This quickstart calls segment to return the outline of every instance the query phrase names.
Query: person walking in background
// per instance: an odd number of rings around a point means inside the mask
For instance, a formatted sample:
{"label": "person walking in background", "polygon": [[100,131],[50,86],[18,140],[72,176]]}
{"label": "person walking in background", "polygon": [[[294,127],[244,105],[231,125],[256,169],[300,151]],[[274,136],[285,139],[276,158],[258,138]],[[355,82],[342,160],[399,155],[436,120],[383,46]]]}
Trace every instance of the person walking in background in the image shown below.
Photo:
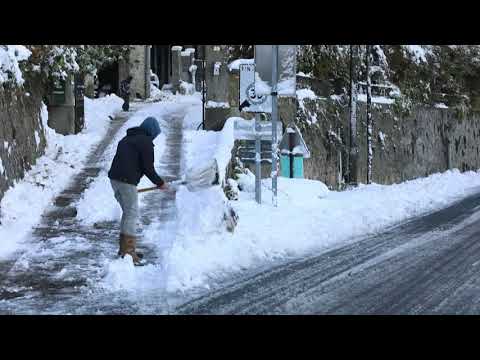
{"label": "person walking in background", "polygon": [[125,111],[129,111],[130,92],[130,88],[131,82],[133,78],[134,77],[130,76],[127,79],[123,80],[120,84],[120,96],[123,98],[124,102],[122,109]]}

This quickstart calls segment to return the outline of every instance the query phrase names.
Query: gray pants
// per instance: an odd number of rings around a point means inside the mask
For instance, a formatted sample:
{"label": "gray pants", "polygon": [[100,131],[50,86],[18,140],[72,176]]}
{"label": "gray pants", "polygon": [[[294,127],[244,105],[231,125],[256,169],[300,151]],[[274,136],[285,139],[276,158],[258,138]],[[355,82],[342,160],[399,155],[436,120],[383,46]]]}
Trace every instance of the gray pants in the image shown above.
{"label": "gray pants", "polygon": [[135,236],[136,234],[136,224],[138,216],[138,198],[137,187],[133,185],[125,183],[110,179],[111,185],[114,192],[114,196],[119,203],[122,209],[121,228],[121,233],[126,235]]}

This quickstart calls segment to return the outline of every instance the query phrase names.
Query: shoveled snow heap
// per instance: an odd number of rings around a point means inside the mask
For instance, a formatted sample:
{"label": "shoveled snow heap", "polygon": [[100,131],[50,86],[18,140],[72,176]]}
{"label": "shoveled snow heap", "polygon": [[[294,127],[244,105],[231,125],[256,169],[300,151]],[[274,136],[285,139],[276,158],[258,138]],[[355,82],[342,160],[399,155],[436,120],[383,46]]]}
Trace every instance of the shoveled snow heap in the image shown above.
{"label": "shoveled snow heap", "polygon": [[21,248],[21,243],[27,236],[31,228],[39,223],[41,215],[46,207],[51,204],[54,199],[80,169],[92,147],[102,139],[107,132],[110,121],[109,117],[121,111],[123,100],[113,94],[106,97],[93,100],[85,97],[85,117],[86,127],[80,134],[64,136],[56,133],[47,126],[48,114],[46,106],[42,105],[40,120],[43,127],[47,141],[47,147],[45,151],[45,155],[39,158],[34,166],[26,174],[24,178],[7,191],[0,204],[1,210],[0,241],[0,257],[4,257]]}

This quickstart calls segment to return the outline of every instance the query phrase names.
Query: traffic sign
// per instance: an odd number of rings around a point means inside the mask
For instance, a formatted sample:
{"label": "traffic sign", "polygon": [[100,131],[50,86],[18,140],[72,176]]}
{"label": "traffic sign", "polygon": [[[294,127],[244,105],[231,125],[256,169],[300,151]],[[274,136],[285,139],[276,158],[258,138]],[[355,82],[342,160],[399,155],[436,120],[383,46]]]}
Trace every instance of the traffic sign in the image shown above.
{"label": "traffic sign", "polygon": [[[261,140],[267,140],[271,142],[272,134],[272,122],[259,122],[259,128],[257,132],[255,129],[255,124],[254,120],[248,120],[237,118],[234,124],[234,138],[237,140],[255,140],[257,135],[260,136]],[[282,135],[282,130],[281,126],[277,126],[277,139],[281,139]]]}
{"label": "traffic sign", "polygon": [[239,68],[240,70],[240,79],[239,102],[239,110],[242,111],[254,113],[271,113],[272,106],[271,97],[270,95],[265,95],[257,96],[255,88],[255,64],[240,64]]}

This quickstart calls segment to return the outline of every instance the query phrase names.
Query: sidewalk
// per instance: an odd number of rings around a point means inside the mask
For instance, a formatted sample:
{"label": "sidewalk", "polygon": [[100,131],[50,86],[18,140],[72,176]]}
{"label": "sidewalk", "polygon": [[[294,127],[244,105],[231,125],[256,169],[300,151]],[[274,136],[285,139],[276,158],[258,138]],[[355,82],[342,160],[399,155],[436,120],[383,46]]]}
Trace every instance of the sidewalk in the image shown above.
{"label": "sidewalk", "polygon": [[[120,291],[103,290],[99,285],[109,272],[108,265],[117,261],[119,221],[101,221],[92,226],[77,217],[77,209],[86,189],[96,180],[105,176],[106,167],[110,160],[113,143],[121,135],[119,131],[129,125],[127,120],[133,120],[152,109],[146,104],[138,114],[122,113],[112,121],[108,133],[88,158],[87,164],[64,191],[55,200],[55,204],[44,213],[41,224],[33,230],[29,248],[17,257],[0,263],[0,314],[41,314],[100,313],[117,314],[139,312],[137,299],[127,300]],[[161,264],[163,251],[173,243],[175,234],[174,228],[176,219],[175,192],[152,191],[140,196],[140,223],[138,244],[150,264]],[[183,136],[182,131],[183,111],[174,111],[170,114],[163,115],[162,128],[165,140],[155,152],[162,151],[162,155],[156,162],[157,171],[168,181],[180,178],[181,169]],[[157,232],[160,228],[165,227],[164,234],[172,234],[161,239],[143,238],[143,229],[153,226]],[[112,207],[117,205],[112,197],[111,201]],[[119,262],[126,263],[126,258]]]}

